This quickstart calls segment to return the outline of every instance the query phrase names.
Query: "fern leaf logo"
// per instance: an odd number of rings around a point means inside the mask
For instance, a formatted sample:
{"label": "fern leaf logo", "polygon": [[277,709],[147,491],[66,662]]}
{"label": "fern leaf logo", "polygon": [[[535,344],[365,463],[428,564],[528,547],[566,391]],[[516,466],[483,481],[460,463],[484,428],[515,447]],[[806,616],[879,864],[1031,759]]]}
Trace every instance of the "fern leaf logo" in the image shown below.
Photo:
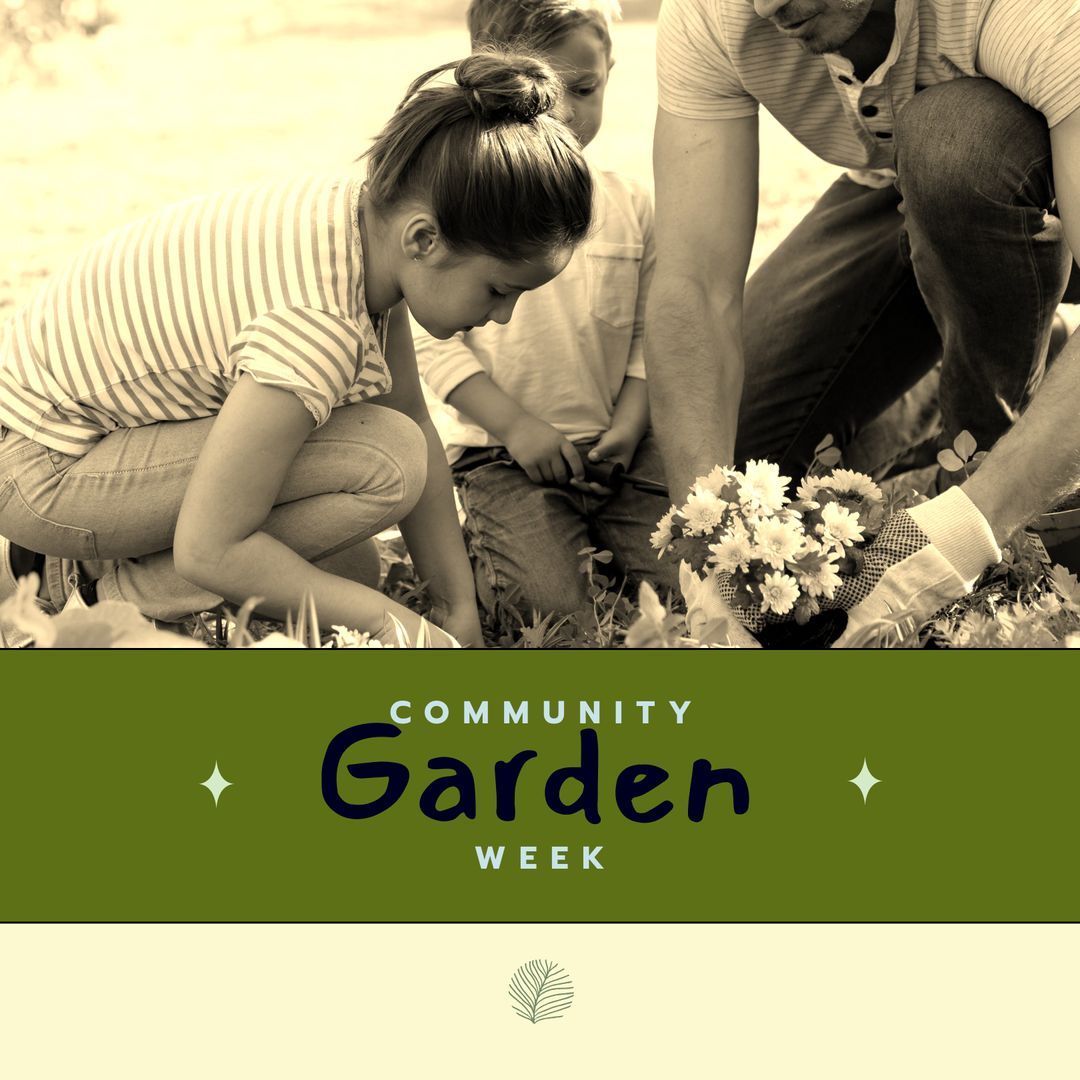
{"label": "fern leaf logo", "polygon": [[510,980],[509,991],[515,1013],[534,1024],[544,1020],[559,1018],[571,1005],[574,994],[572,982],[567,973],[554,962],[545,960],[533,960],[518,968]]}

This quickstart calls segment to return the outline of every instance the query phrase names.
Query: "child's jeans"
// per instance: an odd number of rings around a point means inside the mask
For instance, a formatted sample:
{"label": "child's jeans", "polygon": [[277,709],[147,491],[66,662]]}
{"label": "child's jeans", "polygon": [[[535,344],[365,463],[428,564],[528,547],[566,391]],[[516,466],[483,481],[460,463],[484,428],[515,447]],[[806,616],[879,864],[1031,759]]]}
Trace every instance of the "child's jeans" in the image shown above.
{"label": "child's jeans", "polygon": [[[598,563],[596,571],[610,578],[612,569],[629,580],[627,594],[634,601],[640,581],[646,580],[663,593],[677,587],[678,568],[669,560],[659,561],[649,539],[669,505],[668,500],[638,491],[626,484],[613,496],[598,496],[569,487],[539,485],[531,481],[517,463],[494,459],[496,452],[470,452],[463,467],[455,467],[481,603],[490,610],[494,598],[517,607],[527,618],[533,613],[565,615],[589,606],[588,581],[580,566],[585,558],[578,553],[588,547],[610,550],[615,558],[610,567]],[[650,433],[640,443],[628,472],[663,483],[662,459]],[[578,445],[583,456],[591,444]]]}
{"label": "child's jeans", "polygon": [[[98,582],[98,598],[131,602],[147,617],[169,621],[219,606],[223,599],[188,583],[174,571],[171,547],[178,515],[196,461],[214,418],[161,423],[109,433],[81,458],[64,455],[0,427],[0,533],[19,545],[46,555],[46,578],[52,603],[59,608],[71,589],[71,575]],[[378,557],[366,540],[406,515],[422,493],[426,477],[427,447],[419,427],[401,413],[371,403],[335,408],[326,424],[312,432],[294,460],[263,530],[324,570],[370,585],[378,582]]]}

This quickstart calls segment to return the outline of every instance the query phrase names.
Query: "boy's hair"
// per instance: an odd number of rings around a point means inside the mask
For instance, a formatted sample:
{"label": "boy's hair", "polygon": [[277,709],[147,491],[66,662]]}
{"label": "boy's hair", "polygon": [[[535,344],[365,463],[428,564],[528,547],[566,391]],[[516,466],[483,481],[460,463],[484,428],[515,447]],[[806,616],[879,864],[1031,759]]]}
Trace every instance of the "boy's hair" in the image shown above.
{"label": "boy's hair", "polygon": [[[450,249],[482,252],[507,261],[519,261],[560,247],[575,246],[586,238],[591,224],[593,189],[591,174],[572,132],[552,114],[563,90],[556,73],[539,57],[487,49],[419,76],[368,152],[367,194],[374,208],[385,210],[412,199],[428,203],[437,219],[443,239]],[[449,70],[454,72],[455,85],[426,85],[436,76]]]}
{"label": "boy's hair", "polygon": [[467,15],[468,25],[473,47],[492,45],[524,46],[543,54],[579,27],[591,26],[599,33],[607,50],[611,52],[610,24],[622,16],[618,0],[471,0]]}

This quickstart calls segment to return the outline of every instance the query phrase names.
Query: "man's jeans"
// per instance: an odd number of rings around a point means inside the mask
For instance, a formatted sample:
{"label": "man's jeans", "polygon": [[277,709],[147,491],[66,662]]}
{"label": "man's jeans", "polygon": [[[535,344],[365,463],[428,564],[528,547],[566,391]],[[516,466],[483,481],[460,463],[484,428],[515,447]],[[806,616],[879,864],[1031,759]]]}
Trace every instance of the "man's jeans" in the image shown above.
{"label": "man's jeans", "polygon": [[[72,588],[71,575],[98,582],[99,598],[132,602],[147,617],[170,621],[218,606],[223,599],[188,583],[174,571],[171,545],[182,501],[213,418],[161,423],[109,433],[83,457],[69,457],[0,427],[0,533],[21,546],[46,555],[46,576],[51,602],[59,608]],[[398,412],[368,403],[335,408],[326,424],[312,432],[288,471],[277,501],[262,529],[320,568],[368,585],[378,585],[378,554],[365,540],[404,517],[423,491],[426,474],[426,442],[417,425]]]}
{"label": "man's jeans", "polygon": [[797,478],[805,472],[821,439],[830,433],[841,448],[853,448],[852,463],[867,467],[853,446],[859,433],[941,359],[940,400],[945,440],[970,430],[981,449],[989,449],[1023,408],[1043,374],[1054,313],[1066,290],[1073,264],[1054,205],[1050,140],[1044,118],[990,79],[960,79],[923,90],[898,114],[896,132],[898,186],[872,190],[841,177],[747,283],[744,313],[746,368],[736,460],[765,457],[781,463],[783,473]]}
{"label": "man's jeans", "polygon": [[[659,560],[649,541],[669,501],[625,485],[614,496],[598,496],[567,487],[534,484],[518,465],[479,452],[467,456],[464,467],[455,469],[481,601],[489,609],[496,598],[517,607],[527,618],[534,611],[561,615],[579,611],[590,603],[587,578],[581,571],[581,551],[589,546],[612,551],[614,569],[629,579],[628,597],[635,600],[640,582],[646,580],[663,591],[677,587],[677,568],[671,559]],[[647,479],[663,480],[662,461],[652,435],[645,435],[628,470]],[[598,572],[610,577],[609,568],[600,564]],[[584,456],[587,445],[578,446]]]}

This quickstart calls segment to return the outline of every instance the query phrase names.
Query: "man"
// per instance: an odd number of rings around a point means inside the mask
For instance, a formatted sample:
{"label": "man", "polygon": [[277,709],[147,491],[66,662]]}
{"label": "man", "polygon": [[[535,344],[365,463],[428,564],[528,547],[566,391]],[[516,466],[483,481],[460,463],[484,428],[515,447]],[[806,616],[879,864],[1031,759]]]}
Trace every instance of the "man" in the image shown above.
{"label": "man", "polygon": [[[1080,335],[1072,336],[1028,410],[1026,403],[1042,377],[1056,308],[1065,294],[1080,238],[1080,2],[1055,0],[664,0],[658,45],[659,103],[655,145],[657,267],[646,326],[646,356],[653,414],[674,498],[714,464],[765,456],[799,477],[827,433],[843,446],[941,357],[941,410],[947,438],[967,429],[990,454],[971,480],[889,523],[860,585],[842,644],[851,643],[867,624],[903,610],[923,619],[970,588],[983,569],[1000,558],[999,544],[1080,482]],[[758,191],[757,109],[759,102],[818,156],[849,169],[749,282],[745,282],[755,228]]]}

